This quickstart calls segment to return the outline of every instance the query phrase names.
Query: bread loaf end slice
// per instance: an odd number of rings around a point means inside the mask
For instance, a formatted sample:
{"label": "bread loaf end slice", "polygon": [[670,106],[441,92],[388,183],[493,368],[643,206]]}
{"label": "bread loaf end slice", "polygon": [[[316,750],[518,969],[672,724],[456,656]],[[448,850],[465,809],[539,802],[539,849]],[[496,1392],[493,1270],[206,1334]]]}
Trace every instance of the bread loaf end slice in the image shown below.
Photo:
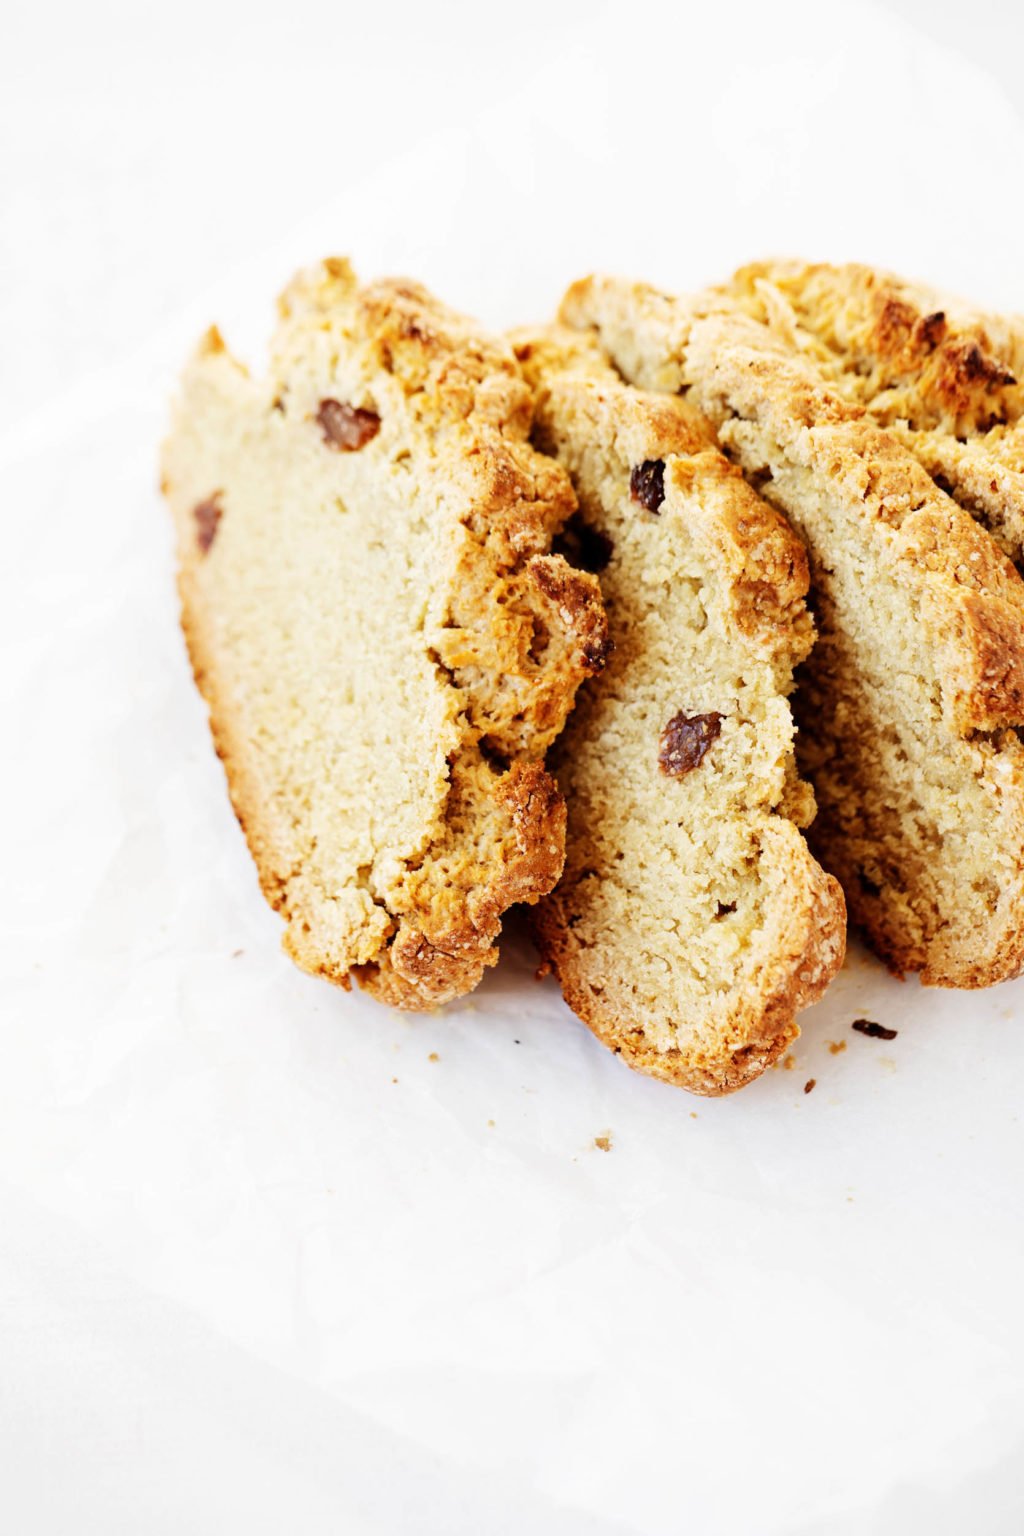
{"label": "bread loaf end slice", "polygon": [[567,476],[528,445],[532,399],[510,349],[408,282],[360,286],[346,261],[332,260],[296,280],[284,297],[268,377],[252,379],[211,331],[185,372],[163,461],[163,484],[176,524],[183,626],[233,800],[268,899],[286,918],[285,946],[301,967],[347,986],[352,975],[375,997],[402,1008],[429,1008],[470,990],[494,959],[502,913],[512,902],[536,900],[559,876],[564,854],[564,804],[542,763],[583,679],[604,664],[605,622],[596,580],[551,553],[552,537],[575,506]]}

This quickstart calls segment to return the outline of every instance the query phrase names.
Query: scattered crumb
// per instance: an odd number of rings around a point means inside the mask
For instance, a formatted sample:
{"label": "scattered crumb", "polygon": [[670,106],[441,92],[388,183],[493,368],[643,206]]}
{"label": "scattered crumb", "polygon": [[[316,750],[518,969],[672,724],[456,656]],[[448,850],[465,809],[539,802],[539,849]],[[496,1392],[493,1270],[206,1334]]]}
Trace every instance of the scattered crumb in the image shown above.
{"label": "scattered crumb", "polygon": [[886,1056],[878,1058],[879,1064],[884,1068],[891,1072],[897,1072],[897,1063],[894,1058]]}
{"label": "scattered crumb", "polygon": [[848,1203],[854,1203],[854,1198],[851,1194],[846,1197]]}
{"label": "scattered crumb", "polygon": [[399,1080],[396,1076],[391,1079],[392,1084],[398,1084]]}
{"label": "scattered crumb", "polygon": [[487,1123],[489,1128],[494,1128],[496,1123],[494,1119],[489,1119]]}
{"label": "scattered crumb", "polygon": [[876,1022],[865,1019],[857,1019],[851,1025],[852,1029],[872,1038],[891,1040],[897,1037],[898,1031],[884,1026]]}
{"label": "scattered crumb", "polygon": [[244,955],[245,951],[241,948],[235,950],[232,954],[232,958],[238,958]]}
{"label": "scattered crumb", "polygon": [[836,1055],[846,1051],[847,1047],[847,1043],[844,1039],[839,1041],[828,1041],[828,1047],[831,1054]]}
{"label": "scattered crumb", "polygon": [[514,1039],[514,1043],[519,1046],[522,1042],[518,1039]]}
{"label": "scattered crumb", "polygon": [[809,1078],[804,1086],[804,1093],[809,1094],[816,1086],[816,1078]]}
{"label": "scattered crumb", "polygon": [[539,982],[543,980],[552,973],[552,967],[549,962],[543,961],[538,967],[535,973],[535,980]]}
{"label": "scattered crumb", "polygon": [[690,1111],[690,1118],[695,1120],[699,1118],[697,1112]]}
{"label": "scattered crumb", "polygon": [[785,1070],[791,1070],[795,1068],[796,1064],[796,1060],[792,1054],[788,1054],[782,1061],[782,1065]]}
{"label": "scattered crumb", "polygon": [[594,1137],[594,1143],[595,1147],[605,1152],[609,1152],[613,1146],[612,1137],[610,1132],[606,1132]]}
{"label": "scattered crumb", "polygon": [[428,1057],[428,1061],[435,1063],[440,1060],[438,1052],[431,1052]]}

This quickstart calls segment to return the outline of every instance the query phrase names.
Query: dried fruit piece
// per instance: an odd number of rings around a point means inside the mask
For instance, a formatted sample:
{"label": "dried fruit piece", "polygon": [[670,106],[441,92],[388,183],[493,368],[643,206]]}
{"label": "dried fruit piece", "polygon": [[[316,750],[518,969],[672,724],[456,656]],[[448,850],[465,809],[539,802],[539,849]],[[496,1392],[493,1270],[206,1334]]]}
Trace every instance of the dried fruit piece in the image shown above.
{"label": "dried fruit piece", "polygon": [[348,404],[326,397],[320,403],[316,419],[321,428],[325,443],[338,451],[354,451],[360,449],[376,436],[380,428],[380,417],[375,412],[361,408],[355,408]]}
{"label": "dried fruit piece", "polygon": [[665,466],[663,460],[647,460],[632,469],[630,476],[630,491],[632,498],[653,513],[658,513],[664,499],[664,472]]}
{"label": "dried fruit piece", "polygon": [[214,540],[223,509],[220,504],[220,491],[197,504],[192,511],[196,524],[196,538],[198,546],[204,554],[208,552]]}
{"label": "dried fruit piece", "polygon": [[660,735],[658,759],[660,770],[668,776],[681,777],[698,767],[720,733],[723,716],[716,712],[692,716],[679,712],[670,719]]}

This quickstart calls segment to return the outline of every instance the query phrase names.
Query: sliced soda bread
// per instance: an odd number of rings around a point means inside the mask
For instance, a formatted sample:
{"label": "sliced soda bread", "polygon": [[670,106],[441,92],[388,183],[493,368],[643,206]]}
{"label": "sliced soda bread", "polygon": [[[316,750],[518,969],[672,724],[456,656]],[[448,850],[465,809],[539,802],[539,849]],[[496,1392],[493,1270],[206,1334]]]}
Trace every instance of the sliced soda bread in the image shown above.
{"label": "sliced soda bread", "polygon": [[716,448],[713,427],[686,402],[622,384],[595,344],[568,329],[515,332],[516,352],[536,393],[535,442],[569,470],[581,508],[564,533],[575,560],[600,571],[613,647],[605,672],[587,682],[551,757],[568,804],[567,866],[559,886],[533,910],[534,934],[570,1005],[601,1039],[635,1068],[704,1094],[728,1093],[759,1075],[799,1033],[795,1015],[820,995],[843,960],[846,919],[841,891],[814,861],[798,828],[813,814],[813,796],[795,774],[792,719],[786,699],[794,665],[812,645],[805,552],[780,515],[763,502]]}
{"label": "sliced soda bread", "polygon": [[904,445],[825,380],[818,362],[721,292],[677,301],[643,285],[598,278],[574,285],[565,298],[562,317],[575,328],[594,329],[625,376],[651,387],[684,392],[715,421],[722,445],[767,499],[784,512],[808,546],[819,640],[801,673],[796,701],[799,761],[815,786],[819,814],[809,835],[824,863],[843,883],[850,913],[894,970],[919,972],[928,984],[980,987],[1016,975],[1024,963],[1024,750],[1015,728],[1024,722],[1024,583],[990,537],[938,487]]}
{"label": "sliced soda bread", "polygon": [[564,859],[564,804],[541,759],[562,725],[580,680],[604,664],[605,622],[597,582],[550,551],[552,537],[575,506],[565,472],[528,446],[532,400],[511,351],[410,283],[387,281],[360,288],[347,262],[331,260],[296,281],[283,297],[268,378],[252,379],[211,331],[185,373],[163,462],[163,484],[176,524],[183,625],[233,799],[268,899],[285,916],[285,946],[301,966],[347,986],[352,973],[375,997],[404,1008],[427,1008],[470,990],[495,958],[502,913],[513,902],[535,900],[556,882]]}

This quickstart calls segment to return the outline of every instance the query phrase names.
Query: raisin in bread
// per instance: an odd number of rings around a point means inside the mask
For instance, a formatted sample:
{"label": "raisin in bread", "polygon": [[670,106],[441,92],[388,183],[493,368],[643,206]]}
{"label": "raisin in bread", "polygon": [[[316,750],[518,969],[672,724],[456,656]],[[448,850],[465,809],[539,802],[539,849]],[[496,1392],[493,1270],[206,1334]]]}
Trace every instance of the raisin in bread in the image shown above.
{"label": "raisin in bread", "polygon": [[233,799],[268,899],[286,918],[285,946],[301,966],[347,986],[351,973],[379,999],[406,1008],[427,1008],[470,990],[494,958],[502,914],[511,902],[535,900],[557,880],[564,858],[564,805],[541,760],[563,723],[579,681],[604,663],[605,623],[597,582],[550,552],[551,538],[575,505],[565,472],[528,446],[532,399],[510,350],[412,284],[391,280],[360,288],[346,262],[332,260],[297,280],[282,298],[269,376],[252,379],[211,331],[186,371],[163,461],[163,479],[177,531],[183,625]]}
{"label": "raisin in bread", "polygon": [[570,1005],[601,1039],[634,1067],[703,1094],[727,1093],[756,1077],[799,1034],[795,1014],[818,998],[843,960],[846,919],[841,890],[813,859],[797,826],[813,815],[813,796],[795,774],[792,719],[786,699],[794,665],[811,647],[806,554],[779,514],[764,503],[716,448],[713,428],[687,402],[625,386],[586,337],[554,329],[515,333],[517,355],[537,393],[535,442],[570,471],[581,509],[564,534],[573,559],[600,572],[614,650],[603,674],[586,682],[552,757],[569,812],[566,870],[557,888],[534,909],[534,931]]}
{"label": "raisin in bread", "polygon": [[571,288],[562,315],[574,327],[595,330],[625,375],[650,387],[684,392],[716,422],[720,441],[767,498],[784,512],[808,546],[819,640],[801,672],[796,702],[799,762],[815,786],[819,814],[809,835],[823,862],[843,883],[851,916],[895,971],[919,971],[927,984],[980,987],[1016,975],[1024,963],[1024,749],[1015,729],[1024,721],[1024,584],[991,537],[937,486],[904,444],[827,381],[816,359],[721,291],[679,301],[642,285],[596,277]]}

